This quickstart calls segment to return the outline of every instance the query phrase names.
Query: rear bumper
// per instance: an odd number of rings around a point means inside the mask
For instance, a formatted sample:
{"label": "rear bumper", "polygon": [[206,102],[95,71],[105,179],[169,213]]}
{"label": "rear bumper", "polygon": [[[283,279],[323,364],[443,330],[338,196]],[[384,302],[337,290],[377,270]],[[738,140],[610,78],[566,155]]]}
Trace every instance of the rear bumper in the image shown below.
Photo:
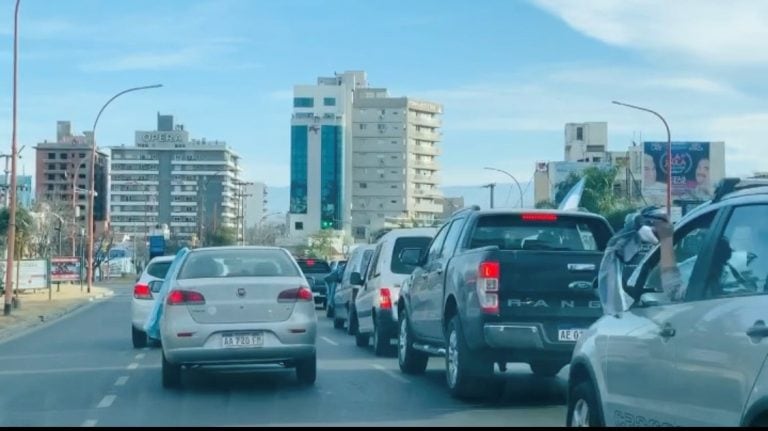
{"label": "rear bumper", "polygon": [[566,363],[570,361],[576,342],[562,342],[550,339],[544,329],[542,324],[534,323],[488,323],[483,326],[483,333],[484,347],[497,352],[502,356],[510,357],[520,361],[546,359]]}
{"label": "rear bumper", "polygon": [[167,360],[174,364],[197,365],[228,365],[251,364],[265,364],[285,362],[289,362],[315,355],[315,344],[304,344],[302,345],[291,345],[239,348],[181,348],[164,351]]}

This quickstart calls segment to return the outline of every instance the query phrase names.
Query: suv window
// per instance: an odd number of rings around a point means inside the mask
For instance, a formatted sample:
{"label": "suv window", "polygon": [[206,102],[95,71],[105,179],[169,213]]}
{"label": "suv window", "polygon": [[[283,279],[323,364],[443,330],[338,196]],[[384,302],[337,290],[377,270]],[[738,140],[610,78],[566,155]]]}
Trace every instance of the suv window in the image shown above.
{"label": "suv window", "polygon": [[728,221],[723,236],[718,239],[716,243],[706,289],[705,298],[714,298],[760,294],[765,294],[768,287],[768,226],[765,222],[768,216],[768,204],[735,207]]}
{"label": "suv window", "polygon": [[422,251],[426,249],[431,241],[431,237],[401,237],[396,240],[394,245],[390,270],[396,274],[411,274],[416,267],[403,263],[400,258],[402,251],[406,249],[418,249]]}
{"label": "suv window", "polygon": [[165,278],[170,267],[173,261],[168,261],[166,262],[158,262],[150,263],[146,270],[147,274],[153,277],[161,279]]}
{"label": "suv window", "polygon": [[445,240],[445,244],[441,253],[441,257],[445,257],[447,253],[452,253],[455,249],[457,244],[464,225],[465,220],[463,217],[462,219],[458,219],[452,222],[450,226]]}
{"label": "suv window", "polygon": [[434,238],[428,250],[427,260],[431,261],[440,257],[440,255],[447,233],[449,225],[445,224],[440,230]]}
{"label": "suv window", "polygon": [[502,250],[533,250],[556,251],[603,251],[611,235],[610,230],[603,220],[591,218],[543,213],[522,214],[481,215],[472,234],[469,247],[474,248],[490,246],[497,246]]}
{"label": "suv window", "polygon": [[[384,243],[382,241],[376,248],[372,258],[370,262],[370,267],[366,269],[368,269],[369,276],[366,278],[371,278],[375,277],[379,275],[378,267],[378,263],[381,255],[381,251],[383,247]],[[365,269],[364,267],[360,269]],[[361,274],[362,276],[362,271]]]}
{"label": "suv window", "polygon": [[330,266],[327,262],[323,260],[313,259],[296,259],[299,266],[304,274],[326,274],[331,272]]}

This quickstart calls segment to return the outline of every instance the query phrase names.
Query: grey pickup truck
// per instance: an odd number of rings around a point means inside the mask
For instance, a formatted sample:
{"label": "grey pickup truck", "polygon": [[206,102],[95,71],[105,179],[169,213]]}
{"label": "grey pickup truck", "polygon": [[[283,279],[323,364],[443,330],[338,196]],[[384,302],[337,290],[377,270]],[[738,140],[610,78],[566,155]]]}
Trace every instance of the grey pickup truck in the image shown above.
{"label": "grey pickup truck", "polygon": [[403,286],[397,306],[399,319],[398,360],[401,371],[410,374],[424,373],[429,355],[446,356],[446,382],[452,395],[459,398],[493,396],[503,389],[503,381],[494,378],[494,363],[504,372],[508,362],[528,363],[536,375],[555,376],[570,359],[579,335],[603,314],[594,284],[605,247],[613,232],[606,219],[596,214],[574,211],[534,210],[482,210],[475,206],[457,212],[442,226],[425,253],[419,256],[410,255],[401,257],[417,267]]}

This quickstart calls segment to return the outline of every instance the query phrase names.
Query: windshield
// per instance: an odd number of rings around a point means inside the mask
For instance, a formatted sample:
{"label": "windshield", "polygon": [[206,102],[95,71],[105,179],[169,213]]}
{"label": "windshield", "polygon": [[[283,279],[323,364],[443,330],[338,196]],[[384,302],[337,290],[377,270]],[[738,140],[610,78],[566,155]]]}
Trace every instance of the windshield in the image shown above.
{"label": "windshield", "polygon": [[502,215],[484,216],[479,219],[470,239],[470,248],[475,248],[489,246],[497,246],[503,250],[533,250],[556,251],[603,251],[610,236],[610,231],[606,224],[597,220],[574,217],[530,217],[526,219],[525,215]]}
{"label": "windshield", "polygon": [[304,274],[326,274],[331,272],[330,265],[326,261],[314,259],[298,259],[297,261],[300,267]]}
{"label": "windshield", "polygon": [[188,279],[233,277],[296,277],[300,275],[287,253],[281,250],[236,249],[209,250],[190,253],[181,268],[177,279],[181,280]]}

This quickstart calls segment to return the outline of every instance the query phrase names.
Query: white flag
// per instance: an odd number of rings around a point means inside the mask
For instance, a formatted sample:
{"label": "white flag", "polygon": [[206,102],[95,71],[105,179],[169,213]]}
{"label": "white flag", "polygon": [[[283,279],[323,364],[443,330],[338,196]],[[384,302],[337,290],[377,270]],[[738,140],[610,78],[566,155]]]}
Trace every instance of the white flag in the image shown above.
{"label": "white flag", "polygon": [[557,210],[569,211],[573,211],[578,210],[585,185],[585,178],[582,178],[575,184],[562,201]]}

